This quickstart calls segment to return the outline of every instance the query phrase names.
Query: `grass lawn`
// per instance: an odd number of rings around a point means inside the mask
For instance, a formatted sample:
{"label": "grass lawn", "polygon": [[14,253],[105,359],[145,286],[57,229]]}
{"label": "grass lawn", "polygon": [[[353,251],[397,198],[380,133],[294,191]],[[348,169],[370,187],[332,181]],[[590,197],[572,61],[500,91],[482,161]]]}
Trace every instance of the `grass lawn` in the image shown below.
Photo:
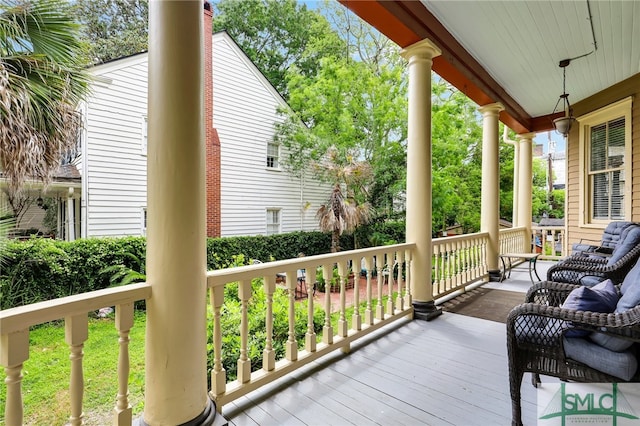
{"label": "grass lawn", "polygon": [[[22,384],[25,425],[65,425],[70,415],[69,387],[70,373],[69,348],[64,339],[64,325],[60,323],[52,323],[33,328],[30,333],[30,356],[23,366],[23,380]],[[84,346],[84,356],[83,360],[85,389],[83,405],[87,425],[104,425],[112,423],[111,416],[117,393],[117,379],[118,335],[113,317],[104,319],[89,319],[89,336]],[[131,368],[129,382],[129,399],[134,411],[134,416],[142,412],[144,397],[144,340],[146,316],[137,312],[131,333],[129,347]],[[0,424],[4,424],[4,412],[6,393],[6,388],[3,384],[0,388],[0,405],[2,412]],[[4,380],[5,376],[3,368],[0,379]]]}

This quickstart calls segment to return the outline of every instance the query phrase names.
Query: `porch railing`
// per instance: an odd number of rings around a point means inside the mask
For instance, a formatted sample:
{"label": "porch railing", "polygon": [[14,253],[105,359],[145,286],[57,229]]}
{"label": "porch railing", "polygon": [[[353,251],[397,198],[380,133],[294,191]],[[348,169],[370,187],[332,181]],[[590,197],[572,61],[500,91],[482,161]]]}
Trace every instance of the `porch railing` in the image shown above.
{"label": "porch railing", "polygon": [[[401,244],[273,262],[208,272],[207,277],[212,313],[212,339],[210,343],[214,353],[211,377],[211,395],[220,407],[336,349],[348,351],[352,342],[387,324],[413,314],[412,302],[413,278],[409,270],[416,244]],[[88,314],[105,306],[115,306],[119,356],[117,364],[118,393],[114,410],[114,424],[129,425],[132,420],[132,411],[128,399],[129,356],[128,352],[129,332],[133,325],[133,302],[151,298],[151,286],[145,282],[127,286],[97,291],[0,311],[0,362],[6,373],[6,400],[5,419],[7,425],[23,424],[22,379],[23,364],[29,357],[29,327],[62,318],[65,323],[65,339],[70,351],[71,367],[69,391],[71,403],[70,424],[82,424],[82,405],[84,388],[82,347],[88,336]],[[433,239],[433,297],[439,298],[474,283],[487,280],[486,253],[489,238],[487,232]],[[225,290],[231,283],[237,283],[237,292],[233,297],[240,301],[239,354],[237,360],[237,378],[229,381],[220,355],[229,349],[223,346],[221,319]],[[249,349],[256,336],[249,336],[248,306],[254,290],[251,282],[259,278],[266,298],[264,318],[264,350],[259,367],[252,369]],[[283,276],[287,297],[288,333],[283,359],[277,359],[274,347],[274,297],[278,276]],[[304,278],[307,288],[304,342],[296,340],[296,307],[299,271],[306,271]],[[518,252],[529,239],[523,227],[500,231],[500,250]],[[327,285],[319,303],[313,295],[317,269]],[[550,235],[548,226],[542,236],[542,243],[564,240],[562,228],[554,229]],[[329,289],[335,269],[339,279],[338,291],[333,296]],[[324,313],[323,325],[313,323],[317,304]],[[351,273],[355,274],[352,291],[347,301],[347,283]]]}
{"label": "porch railing", "polygon": [[476,233],[450,237],[432,239],[433,253],[433,274],[432,278],[434,299],[442,297],[452,292],[462,289],[468,285],[488,277],[486,263],[486,251],[489,238],[489,233]]}
{"label": "porch railing", "polygon": [[88,337],[88,313],[106,306],[116,306],[116,315],[115,326],[119,335],[118,342],[119,352],[117,370],[118,391],[114,409],[114,425],[130,425],[132,421],[132,410],[128,400],[129,356],[129,334],[134,322],[134,302],[149,299],[152,287],[145,282],[126,286],[101,290],[47,301],[0,311],[0,363],[5,369],[6,398],[5,425],[10,426],[23,424],[22,375],[23,364],[29,357],[29,327],[60,319],[64,319],[65,329],[65,341],[69,346],[71,364],[69,389],[71,414],[68,422],[72,425],[81,425],[83,421],[83,404],[84,386],[83,363],[83,346]]}
{"label": "porch railing", "polygon": [[533,239],[536,243],[537,250],[541,253],[540,259],[553,260],[557,260],[566,256],[568,252],[565,230],[565,227],[537,226],[533,226],[532,229]]}
{"label": "porch railing", "polygon": [[[407,243],[304,258],[293,259],[208,272],[208,284],[213,312],[213,341],[214,361],[211,376],[211,396],[220,407],[336,349],[348,352],[352,342],[387,324],[412,314],[412,279],[409,266],[415,244]],[[240,300],[241,320],[239,329],[240,347],[237,363],[237,379],[228,382],[226,372],[222,364],[221,354],[229,349],[223,346],[223,331],[221,325],[221,312],[224,302],[225,287],[232,283],[238,283],[237,296]],[[253,293],[252,282],[255,278],[261,280],[266,298],[264,349],[260,368],[252,372],[249,346],[248,305]],[[285,274],[284,282],[288,295],[288,337],[285,344],[286,352],[284,358],[277,360],[274,348],[273,333],[274,325],[273,302],[277,274]],[[306,331],[303,343],[296,340],[295,330],[296,318],[294,309],[299,270],[304,270],[308,285]],[[326,286],[323,305],[324,315],[321,340],[315,331],[314,316],[316,302],[313,296],[313,287],[315,271],[320,268]],[[329,288],[335,266],[339,277],[339,299],[334,308]],[[347,302],[347,283],[351,270],[355,275],[352,301]],[[362,285],[358,277],[361,273],[367,278]],[[336,329],[332,323],[332,315],[337,316]]]}
{"label": "porch railing", "polygon": [[527,235],[526,227],[516,227],[512,228],[499,229],[499,249],[500,253],[517,253],[530,252],[531,248],[531,240]]}

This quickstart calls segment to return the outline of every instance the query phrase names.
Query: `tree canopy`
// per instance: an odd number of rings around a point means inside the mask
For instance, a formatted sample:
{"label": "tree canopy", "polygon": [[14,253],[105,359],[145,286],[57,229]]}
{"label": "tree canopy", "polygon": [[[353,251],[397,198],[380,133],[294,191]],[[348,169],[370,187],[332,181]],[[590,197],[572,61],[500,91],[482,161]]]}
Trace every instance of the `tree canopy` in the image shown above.
{"label": "tree canopy", "polygon": [[306,5],[293,0],[221,0],[214,3],[215,12],[214,19],[214,31],[226,30],[286,100],[289,94],[287,84],[290,70],[295,64],[296,72],[306,77],[313,77],[317,71],[321,60],[334,57],[342,51],[343,41],[331,29],[328,22],[319,12],[308,9]]}
{"label": "tree canopy", "polygon": [[94,63],[100,63],[141,52],[146,51],[148,47],[148,0],[75,0],[73,12],[76,20],[82,24],[82,37],[88,44],[90,48],[90,56]]}

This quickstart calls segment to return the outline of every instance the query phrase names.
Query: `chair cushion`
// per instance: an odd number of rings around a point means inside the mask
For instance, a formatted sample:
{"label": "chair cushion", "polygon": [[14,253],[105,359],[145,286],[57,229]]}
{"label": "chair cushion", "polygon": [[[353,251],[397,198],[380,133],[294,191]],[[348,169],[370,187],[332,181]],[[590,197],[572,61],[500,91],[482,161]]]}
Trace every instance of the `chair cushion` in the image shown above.
{"label": "chair cushion", "polygon": [[[574,310],[606,313],[613,312],[616,308],[619,298],[616,288],[611,280],[606,280],[592,287],[581,286],[571,291],[562,305],[563,308]],[[566,336],[576,337],[589,335],[589,331],[585,330],[571,330],[566,333]]]}
{"label": "chair cushion", "polygon": [[638,366],[637,359],[631,350],[620,352],[611,351],[603,347],[582,338],[564,338],[563,342],[566,357],[582,363],[592,368],[623,380],[628,381],[634,376]]}
{"label": "chair cushion", "polygon": [[583,275],[579,280],[579,284],[584,286],[591,287],[592,287],[602,282],[603,277],[599,276],[587,275]]}
{"label": "chair cushion", "polygon": [[619,352],[625,351],[627,349],[633,344],[633,341],[619,337],[597,332],[592,332],[589,336],[590,340],[599,345],[612,351]]}
{"label": "chair cushion", "polygon": [[622,312],[631,309],[640,304],[640,262],[637,262],[626,276],[620,289],[622,295],[617,304],[615,312]]}
{"label": "chair cushion", "polygon": [[636,223],[627,221],[615,221],[609,223],[603,232],[601,246],[607,247],[614,248],[624,239],[628,231],[637,225]]}
{"label": "chair cushion", "polygon": [[615,248],[611,256],[607,261],[607,265],[612,265],[622,258],[624,256],[629,253],[632,249],[640,243],[640,226],[632,226],[628,231],[621,241],[618,244]]}

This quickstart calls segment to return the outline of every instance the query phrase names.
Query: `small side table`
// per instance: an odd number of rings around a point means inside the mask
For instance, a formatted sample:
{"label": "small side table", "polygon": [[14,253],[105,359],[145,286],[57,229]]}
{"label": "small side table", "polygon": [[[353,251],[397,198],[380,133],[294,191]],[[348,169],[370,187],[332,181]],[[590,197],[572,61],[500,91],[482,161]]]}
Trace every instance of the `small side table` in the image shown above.
{"label": "small side table", "polygon": [[[505,279],[510,278],[512,268],[513,270],[512,259],[522,258],[526,260],[528,264],[528,270],[529,274],[532,284],[535,283],[533,276],[534,273],[538,281],[541,281],[536,269],[536,262],[541,253],[504,253],[499,256],[501,260],[502,264],[502,272],[500,282],[504,281]],[[508,262],[508,268],[506,267]]]}

